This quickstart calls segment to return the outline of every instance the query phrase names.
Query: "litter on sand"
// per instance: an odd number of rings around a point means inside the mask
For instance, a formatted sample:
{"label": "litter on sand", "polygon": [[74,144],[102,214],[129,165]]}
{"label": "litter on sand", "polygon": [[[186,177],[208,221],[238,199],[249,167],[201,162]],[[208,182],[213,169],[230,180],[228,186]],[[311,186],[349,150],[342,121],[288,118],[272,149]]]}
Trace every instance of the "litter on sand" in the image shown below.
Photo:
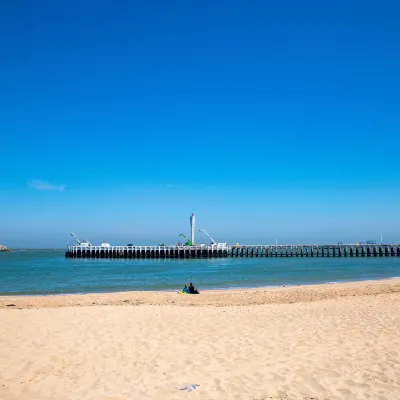
{"label": "litter on sand", "polygon": [[184,390],[188,392],[190,392],[196,390],[196,387],[201,385],[195,384],[190,384],[179,388],[179,390]]}

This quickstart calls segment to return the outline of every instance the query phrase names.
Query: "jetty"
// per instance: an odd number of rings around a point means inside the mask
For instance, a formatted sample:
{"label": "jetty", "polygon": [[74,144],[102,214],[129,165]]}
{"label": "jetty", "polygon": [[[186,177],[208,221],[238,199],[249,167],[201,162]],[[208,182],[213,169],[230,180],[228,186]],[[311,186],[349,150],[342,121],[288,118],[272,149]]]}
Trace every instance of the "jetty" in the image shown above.
{"label": "jetty", "polygon": [[103,243],[99,246],[94,245],[86,239],[80,240],[74,233],[70,235],[76,239],[76,244],[68,246],[65,254],[67,258],[99,258],[112,259],[116,258],[129,259],[187,259],[239,257],[400,257],[400,244],[377,244],[373,242],[349,244],[329,244],[323,245],[319,244],[309,245],[302,244],[296,245],[245,245],[222,243],[217,242],[203,229],[198,229],[210,239],[211,244],[195,244],[195,215],[191,214],[189,219],[190,225],[190,239],[183,234],[177,235],[186,239],[186,243],[175,245],[141,246],[130,244],[123,246],[112,246],[108,243]]}
{"label": "jetty", "polygon": [[11,252],[11,250],[6,247],[7,246],[1,245],[0,246],[0,252]]}
{"label": "jetty", "polygon": [[207,245],[179,246],[175,245],[165,246],[109,246],[77,245],[67,246],[65,254],[67,258],[71,258],[136,259],[187,259],[237,257],[400,257],[400,244],[338,244],[334,245],[229,245],[223,246]]}

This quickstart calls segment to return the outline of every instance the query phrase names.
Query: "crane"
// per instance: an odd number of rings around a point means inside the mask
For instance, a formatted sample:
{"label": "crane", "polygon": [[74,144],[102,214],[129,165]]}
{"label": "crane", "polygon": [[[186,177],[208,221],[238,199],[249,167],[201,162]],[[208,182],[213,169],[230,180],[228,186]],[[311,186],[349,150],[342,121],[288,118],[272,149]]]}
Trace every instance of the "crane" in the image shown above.
{"label": "crane", "polygon": [[79,239],[74,233],[71,233],[71,237],[72,235],[76,240],[79,246],[91,246],[91,244],[87,239],[83,239],[81,242]]}
{"label": "crane", "polygon": [[177,236],[181,236],[185,238],[186,240],[185,246],[193,246],[193,242],[187,238],[184,234],[180,234]]}
{"label": "crane", "polygon": [[74,237],[76,240],[79,246],[80,242],[81,243],[78,237],[73,233],[69,234]]}
{"label": "crane", "polygon": [[217,244],[213,238],[203,229],[199,229],[199,232],[203,232],[204,233],[210,238],[211,242],[212,245],[216,245]]}

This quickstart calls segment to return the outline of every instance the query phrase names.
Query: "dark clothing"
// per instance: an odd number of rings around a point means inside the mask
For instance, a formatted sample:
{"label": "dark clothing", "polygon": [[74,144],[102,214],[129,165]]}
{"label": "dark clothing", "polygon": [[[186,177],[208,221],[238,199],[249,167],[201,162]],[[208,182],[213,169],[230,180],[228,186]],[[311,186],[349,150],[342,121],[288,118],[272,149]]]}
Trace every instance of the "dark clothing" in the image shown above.
{"label": "dark clothing", "polygon": [[189,288],[189,293],[192,294],[199,294],[198,289],[197,291],[193,285],[189,285],[188,290]]}

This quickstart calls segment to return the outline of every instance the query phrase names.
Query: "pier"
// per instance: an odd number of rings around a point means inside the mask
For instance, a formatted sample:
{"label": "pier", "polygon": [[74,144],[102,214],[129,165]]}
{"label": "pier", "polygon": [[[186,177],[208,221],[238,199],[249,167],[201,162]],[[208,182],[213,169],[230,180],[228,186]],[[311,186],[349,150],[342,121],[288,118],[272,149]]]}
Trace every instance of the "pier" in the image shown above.
{"label": "pier", "polygon": [[99,246],[82,246],[78,245],[68,246],[65,254],[67,258],[93,258],[116,259],[120,258],[125,259],[149,259],[153,258],[160,259],[191,259],[208,258],[239,257],[400,257],[400,244],[339,244],[337,245],[237,245],[221,247],[211,245],[185,246],[112,246],[107,247]]}

